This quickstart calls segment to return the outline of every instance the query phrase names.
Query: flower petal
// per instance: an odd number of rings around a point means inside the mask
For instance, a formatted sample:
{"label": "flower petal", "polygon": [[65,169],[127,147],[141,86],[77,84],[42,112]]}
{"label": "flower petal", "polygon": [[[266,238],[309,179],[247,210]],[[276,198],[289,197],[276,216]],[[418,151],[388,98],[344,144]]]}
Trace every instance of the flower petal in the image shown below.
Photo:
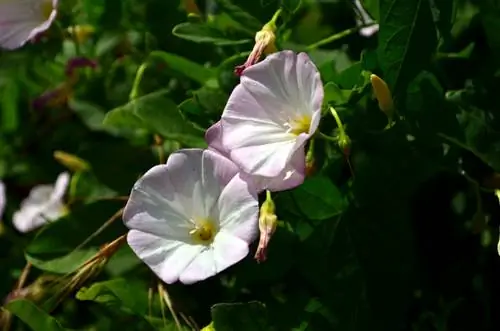
{"label": "flower petal", "polygon": [[176,240],[189,240],[188,220],[187,211],[185,210],[179,195],[176,192],[170,180],[168,165],[159,165],[152,168],[148,171],[135,183],[123,213],[123,219],[125,224],[128,228],[138,230],[168,239]]}
{"label": "flower petal", "polygon": [[47,221],[42,215],[44,209],[44,205],[35,205],[32,204],[24,206],[13,214],[13,225],[19,232],[26,233],[36,229],[47,223]]}
{"label": "flower petal", "polygon": [[52,5],[53,9],[48,19],[44,15],[42,7],[45,1],[35,0],[2,0],[0,3],[0,47],[8,49],[13,49],[21,47],[28,41],[40,33],[48,29],[56,17],[57,13],[57,1],[52,1]]}
{"label": "flower petal", "polygon": [[129,230],[127,237],[127,242],[136,255],[162,280],[168,284],[176,282],[181,274],[185,269],[203,250],[204,246],[194,245],[189,245],[178,241],[174,241],[136,230]]}
{"label": "flower petal", "polygon": [[224,148],[222,144],[222,126],[221,121],[218,121],[218,122],[214,124],[209,128],[207,130],[205,134],[205,141],[207,142],[209,150],[210,149],[218,152],[222,155],[228,157],[228,153],[227,152]]}
{"label": "flower petal", "polygon": [[303,146],[302,148],[295,152],[285,169],[277,176],[272,178],[259,176],[252,176],[251,181],[252,179],[258,193],[264,190],[275,192],[287,190],[294,188],[302,184],[305,178],[305,154]]}
{"label": "flower petal", "polygon": [[5,185],[1,180],[0,183],[0,221],[3,216],[6,204],[6,198]]}
{"label": "flower petal", "polygon": [[228,159],[213,151],[197,149],[184,149],[170,155],[166,164],[169,170],[170,180],[177,193],[183,197],[183,206],[189,210],[190,218],[203,218],[208,216],[211,209],[217,200],[224,186],[238,173],[238,169],[236,165]]}
{"label": "flower petal", "polygon": [[64,172],[60,174],[59,175],[54,186],[54,189],[51,195],[50,200],[53,201],[61,201],[63,198],[69,185],[70,179],[70,175],[68,172]]}
{"label": "flower petal", "polygon": [[248,244],[241,239],[223,231],[222,231],[217,234],[211,247],[202,251],[182,272],[179,278],[180,281],[185,284],[191,284],[208,278],[217,274],[243,259],[247,256],[249,251]]}
{"label": "flower petal", "polygon": [[258,218],[259,210],[257,194],[250,184],[242,179],[241,176],[235,176],[231,181],[224,189],[219,198],[216,211],[220,220],[220,227],[225,231],[243,240],[249,244],[256,238],[258,230]]}
{"label": "flower petal", "polygon": [[[231,159],[246,173],[266,177],[275,177],[284,171],[292,156],[318,128],[324,94],[319,72],[308,56],[304,53],[296,54],[291,51],[282,51],[269,56],[263,61],[245,70],[241,78],[241,82],[233,91],[221,117],[223,149],[228,151]],[[309,130],[297,136],[289,132],[291,124],[305,118],[310,118]]]}

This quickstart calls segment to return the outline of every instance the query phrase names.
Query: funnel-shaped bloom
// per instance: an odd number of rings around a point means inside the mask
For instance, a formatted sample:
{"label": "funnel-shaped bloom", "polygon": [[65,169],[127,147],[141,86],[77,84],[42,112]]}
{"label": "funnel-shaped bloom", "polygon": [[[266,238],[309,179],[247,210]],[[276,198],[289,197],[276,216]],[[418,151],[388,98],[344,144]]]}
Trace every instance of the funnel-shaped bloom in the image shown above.
{"label": "funnel-shaped bloom", "polygon": [[13,226],[19,231],[25,233],[33,230],[51,221],[54,221],[63,216],[66,212],[66,208],[63,201],[63,198],[69,184],[70,176],[68,173],[64,172],[59,175],[54,185],[40,185],[33,188],[27,198],[21,203],[21,207],[13,216]]}
{"label": "funnel-shaped bloom", "polygon": [[125,224],[130,230],[127,236],[128,243],[137,256],[147,264],[158,277],[168,284],[178,281],[188,284],[203,280],[215,275],[244,258],[249,252],[248,244],[256,238],[258,225],[258,202],[256,193],[249,184],[240,177],[238,167],[228,159],[213,151],[197,149],[187,149],[171,154],[165,164],[153,167],[140,178],[134,186],[124,211],[123,218]]}
{"label": "funnel-shaped bloom", "polygon": [[358,26],[363,26],[359,32],[362,36],[369,37],[378,32],[379,30],[379,24],[375,24],[375,22],[364,8],[359,0],[354,0],[354,5],[356,9],[357,16],[356,21]]}
{"label": "funnel-shaped bloom", "polygon": [[55,19],[57,15],[57,10],[58,0],[0,0],[0,48],[10,49],[11,50],[21,47],[27,42],[31,40],[39,34],[47,30]]}
{"label": "funnel-shaped bloom", "polygon": [[324,93],[320,75],[316,67],[305,53],[297,54],[291,51],[282,51],[268,56],[265,60],[250,67],[243,72],[240,83],[233,91],[221,117],[222,135],[222,147],[229,152],[230,158],[247,174],[273,178],[278,176],[300,158],[301,169],[297,169],[300,173],[304,173],[305,155],[304,146],[307,141],[315,132],[319,124]]}
{"label": "funnel-shaped bloom", "polygon": [[[291,189],[298,186],[303,183],[305,175],[303,169],[305,169],[305,159],[299,150],[284,170],[276,177],[253,176],[243,172],[241,174],[244,179],[252,183],[258,193],[267,190],[274,192]],[[221,125],[220,121],[210,127],[206,132],[205,139],[210,149],[216,151],[224,156],[229,158],[229,152],[222,146]]]}

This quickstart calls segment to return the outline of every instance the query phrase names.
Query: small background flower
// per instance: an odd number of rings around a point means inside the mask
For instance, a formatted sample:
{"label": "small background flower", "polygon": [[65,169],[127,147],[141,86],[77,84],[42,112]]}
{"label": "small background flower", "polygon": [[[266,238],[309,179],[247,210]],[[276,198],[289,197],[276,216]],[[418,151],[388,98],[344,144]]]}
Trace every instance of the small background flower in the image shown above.
{"label": "small background flower", "polygon": [[40,185],[35,187],[31,190],[29,195],[21,204],[20,209],[13,214],[13,226],[19,231],[25,233],[40,227],[48,222],[56,220],[64,215],[66,211],[63,198],[69,184],[70,177],[69,173],[64,172],[59,175],[54,185]]}

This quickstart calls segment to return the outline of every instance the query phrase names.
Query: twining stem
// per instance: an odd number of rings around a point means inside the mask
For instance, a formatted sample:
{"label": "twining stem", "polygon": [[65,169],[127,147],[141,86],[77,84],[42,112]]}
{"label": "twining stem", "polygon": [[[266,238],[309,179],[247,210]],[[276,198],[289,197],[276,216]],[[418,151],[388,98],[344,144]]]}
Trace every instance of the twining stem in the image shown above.
{"label": "twining stem", "polygon": [[138,97],[139,93],[139,86],[142,80],[145,71],[149,63],[145,62],[139,66],[139,67],[136,73],[132,89],[129,96],[129,100],[132,101],[136,99]]}
{"label": "twining stem", "polygon": [[93,239],[101,233],[110,225],[117,219],[121,217],[123,213],[124,209],[125,208],[121,208],[112,216],[99,228],[83,242],[73,250],[73,252],[78,250],[85,246],[87,244]]}
{"label": "twining stem", "polygon": [[180,322],[174,309],[173,306],[170,296],[167,291],[165,287],[160,283],[158,283],[158,292],[160,296],[160,300],[164,300],[164,301],[168,308],[172,316],[173,317],[178,330],[182,330],[180,323]]}
{"label": "twining stem", "polygon": [[328,37],[317,42],[307,46],[304,51],[310,51],[327,44],[334,42],[359,31],[364,28],[372,26],[378,24],[375,22],[371,22],[373,23],[365,24],[345,30]]}
{"label": "twining stem", "polygon": [[320,138],[330,141],[335,142],[337,143],[338,141],[336,138],[329,136],[323,133],[318,131],[317,133]]}
{"label": "twining stem", "polygon": [[335,119],[336,122],[339,129],[340,134],[345,134],[344,128],[341,120],[336,111],[333,107],[330,107],[330,111]]}
{"label": "twining stem", "polygon": [[15,289],[15,291],[22,289],[27,279],[32,266],[31,262],[27,262],[25,266],[22,271]]}

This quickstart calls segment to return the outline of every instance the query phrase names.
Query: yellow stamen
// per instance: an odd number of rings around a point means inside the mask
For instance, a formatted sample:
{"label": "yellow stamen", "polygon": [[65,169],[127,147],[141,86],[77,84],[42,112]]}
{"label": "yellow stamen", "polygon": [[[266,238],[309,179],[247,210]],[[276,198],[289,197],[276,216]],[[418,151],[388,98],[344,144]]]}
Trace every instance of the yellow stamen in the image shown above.
{"label": "yellow stamen", "polygon": [[215,224],[212,220],[208,219],[203,219],[203,220],[196,222],[196,227],[189,232],[191,237],[196,244],[202,244],[207,245],[213,242],[215,236],[217,231]]}
{"label": "yellow stamen", "polygon": [[289,129],[289,133],[290,133],[297,136],[301,134],[302,133],[308,133],[310,128],[311,121],[311,117],[309,116],[304,115],[294,119],[288,123]]}

